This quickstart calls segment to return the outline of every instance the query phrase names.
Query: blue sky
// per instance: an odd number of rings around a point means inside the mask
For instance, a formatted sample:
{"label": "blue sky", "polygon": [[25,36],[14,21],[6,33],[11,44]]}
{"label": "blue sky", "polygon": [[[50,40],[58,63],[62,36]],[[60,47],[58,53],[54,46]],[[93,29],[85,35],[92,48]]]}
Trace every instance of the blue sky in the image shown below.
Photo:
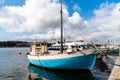
{"label": "blue sky", "polygon": [[[21,40],[28,41],[33,40],[31,41],[42,40],[49,40],[54,39],[59,40],[60,35],[59,22],[59,17],[60,1],[58,0],[0,0],[0,39],[1,41],[8,40]],[[63,10],[65,17],[66,15],[66,20],[64,17],[64,37],[69,40],[70,38],[74,40],[77,40],[82,39],[80,35],[84,36],[88,41],[92,41],[96,43],[105,43],[105,40],[109,39],[112,43],[119,43],[120,39],[118,35],[116,34],[120,34],[120,28],[119,30],[120,22],[119,24],[120,18],[120,10],[119,12],[120,5],[120,1],[118,0],[63,0]]]}
{"label": "blue sky", "polygon": [[[107,3],[105,2],[112,3],[116,3],[120,2],[120,0],[65,0],[65,4],[68,5],[69,9],[68,9],[70,13],[70,14],[74,12],[73,7],[76,3],[81,9],[82,10],[78,11],[83,18],[88,19],[93,17],[94,16],[93,11],[93,10],[98,9],[100,8],[100,4],[103,3]],[[72,10],[72,11],[71,12],[71,10]]]}
{"label": "blue sky", "polygon": [[22,6],[24,3],[25,5],[25,0],[0,0],[1,5],[0,6],[1,7],[8,5],[9,6],[19,6],[17,5]]}

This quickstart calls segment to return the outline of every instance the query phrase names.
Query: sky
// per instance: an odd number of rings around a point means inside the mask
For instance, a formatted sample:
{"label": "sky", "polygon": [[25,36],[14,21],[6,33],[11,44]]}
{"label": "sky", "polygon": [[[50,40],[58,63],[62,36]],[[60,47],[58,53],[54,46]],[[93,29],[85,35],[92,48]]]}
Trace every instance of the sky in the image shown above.
{"label": "sky", "polygon": [[[60,38],[60,0],[0,0],[0,41],[14,40],[25,41],[39,41],[44,40],[48,41],[59,40]],[[119,37],[120,31],[120,1],[118,0],[62,0],[63,12],[63,24],[64,38],[67,40],[82,40],[91,41],[95,43],[105,43],[109,40],[110,44],[120,44],[120,35]]]}

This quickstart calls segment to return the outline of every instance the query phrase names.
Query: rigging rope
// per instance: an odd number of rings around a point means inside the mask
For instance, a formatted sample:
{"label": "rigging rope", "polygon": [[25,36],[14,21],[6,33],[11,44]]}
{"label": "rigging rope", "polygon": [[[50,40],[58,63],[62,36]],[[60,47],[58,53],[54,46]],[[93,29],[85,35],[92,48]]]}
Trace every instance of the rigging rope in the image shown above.
{"label": "rigging rope", "polygon": [[[82,39],[88,43],[92,44],[98,52],[99,51],[100,51],[94,43],[89,41],[83,37],[81,33],[80,34],[80,30],[79,32],[77,28],[77,31],[81,37],[82,38],[84,38]],[[74,30],[73,24],[68,20],[68,21],[71,25],[73,30]],[[64,16],[66,17],[64,13],[63,11]]]}

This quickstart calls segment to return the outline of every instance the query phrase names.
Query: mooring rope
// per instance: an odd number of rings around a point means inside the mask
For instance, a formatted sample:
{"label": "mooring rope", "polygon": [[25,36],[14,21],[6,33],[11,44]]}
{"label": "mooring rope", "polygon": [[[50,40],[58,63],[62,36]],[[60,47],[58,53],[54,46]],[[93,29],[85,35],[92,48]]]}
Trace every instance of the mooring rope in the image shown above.
{"label": "mooring rope", "polygon": [[[48,76],[44,68],[41,66],[42,70],[47,78],[46,80],[50,80],[48,78]],[[42,65],[41,61],[40,60],[39,55],[37,53],[38,60],[40,65]]]}

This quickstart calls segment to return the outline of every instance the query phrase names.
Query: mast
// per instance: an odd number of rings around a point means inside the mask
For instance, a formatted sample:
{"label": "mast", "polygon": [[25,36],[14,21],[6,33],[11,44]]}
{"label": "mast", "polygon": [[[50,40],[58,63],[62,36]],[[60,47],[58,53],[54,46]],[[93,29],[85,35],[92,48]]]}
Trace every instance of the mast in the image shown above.
{"label": "mast", "polygon": [[61,8],[60,12],[61,22],[61,45],[60,52],[63,53],[63,23],[62,10],[62,0],[61,1]]}

